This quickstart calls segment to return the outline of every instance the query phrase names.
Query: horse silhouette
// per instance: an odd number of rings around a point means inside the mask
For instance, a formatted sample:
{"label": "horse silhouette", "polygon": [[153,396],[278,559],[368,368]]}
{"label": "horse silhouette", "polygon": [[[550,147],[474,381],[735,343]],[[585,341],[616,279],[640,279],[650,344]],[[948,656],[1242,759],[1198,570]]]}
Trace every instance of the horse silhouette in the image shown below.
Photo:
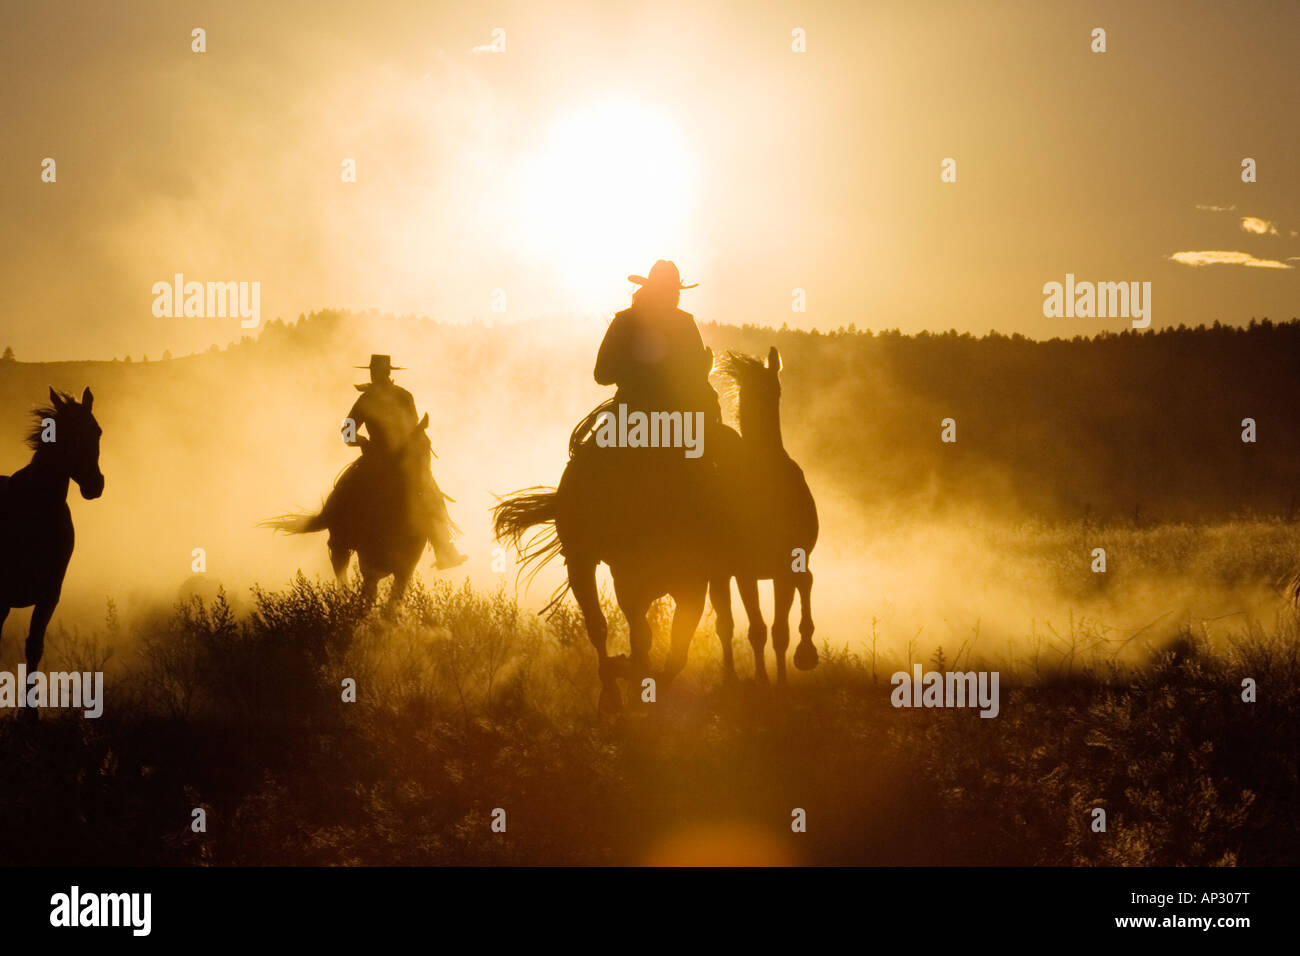
{"label": "horse silhouette", "polygon": [[[568,581],[552,599],[551,607],[570,589],[583,614],[588,637],[598,653],[602,711],[613,712],[623,707],[617,680],[622,676],[637,693],[648,672],[652,635],[647,613],[654,600],[669,594],[675,602],[668,659],[659,682],[667,682],[684,666],[691,639],[702,615],[710,578],[724,572],[717,542],[717,472],[707,450],[701,458],[687,459],[680,448],[604,448],[575,440],[594,420],[590,415],[575,432],[570,459],[556,488],[534,487],[501,499],[493,508],[493,527],[497,539],[514,545],[530,578],[556,555],[563,555]],[[604,561],[613,577],[616,600],[629,625],[630,656],[610,656],[607,649],[608,624],[599,602],[595,570]],[[712,352],[702,353],[705,374],[712,363]],[[537,524],[543,527],[525,542],[524,535]]]}
{"label": "horse silhouette", "polygon": [[726,673],[735,677],[732,644],[734,634],[730,582],[734,575],[748,619],[748,638],[754,655],[756,680],[766,682],[765,652],[766,632],[757,587],[758,580],[772,580],[775,606],[771,631],[779,686],[786,682],[785,656],[790,641],[789,615],[796,589],[800,598],[799,642],[794,655],[795,667],[809,671],[818,663],[811,609],[812,574],[807,565],[819,534],[816,505],[801,469],[784,450],[780,421],[781,359],[777,348],[771,347],[765,364],[757,358],[730,351],[719,361],[719,370],[736,384],[740,440],[723,448],[722,465],[728,492],[724,500],[728,549],[727,573],[710,581],[709,597],[715,611]]}
{"label": "horse silhouette", "polygon": [[[775,558],[784,552],[784,567],[791,567],[789,539],[798,539],[809,551],[817,535],[814,507],[809,535],[807,510],[813,503],[800,471],[781,449],[776,378],[748,374],[760,361],[733,355],[724,360],[739,389],[743,435],[721,424],[710,429],[707,442],[712,451],[693,463],[681,460],[677,449],[594,449],[576,446],[557,488],[527,488],[500,501],[492,511],[496,538],[514,545],[531,577],[558,554],[567,567],[567,584],[582,611],[588,636],[598,655],[602,710],[614,711],[622,707],[617,681],[623,675],[635,686],[647,674],[651,635],[646,615],[652,602],[667,593],[675,600],[670,647],[659,682],[666,685],[682,670],[708,593],[713,593],[730,621],[730,580],[736,576],[751,622],[750,635],[761,670],[766,635],[757,598],[757,579],[769,577],[801,584],[806,634],[796,657],[797,666],[815,666],[809,596],[812,575],[790,579]],[[606,649],[608,626],[599,602],[594,572],[601,561],[609,565],[617,601],[629,624],[630,658],[612,657]],[[788,642],[788,622],[784,631],[774,626],[774,644],[780,645],[779,679],[784,680],[784,650]],[[729,672],[733,672],[729,623],[723,649]],[[773,506],[798,508],[797,518],[772,513]],[[524,534],[539,524],[543,528],[525,542]],[[799,504],[798,484],[802,485],[807,504]],[[742,468],[754,469],[753,475],[740,475]],[[563,587],[550,604],[563,597]]]}
{"label": "horse silhouette", "polygon": [[28,672],[37,671],[43,653],[45,632],[60,597],[67,567],[74,549],[75,533],[67,498],[69,481],[76,482],[84,499],[93,501],[103,493],[105,481],[99,467],[101,428],[92,413],[94,397],[87,386],[79,404],[72,396],[49,389],[50,405],[34,410],[35,423],[26,440],[33,453],[31,462],[11,476],[0,476],[0,632],[10,609],[34,606],[25,648]]}
{"label": "horse silhouette", "polygon": [[423,477],[430,469],[431,444],[427,434],[429,419],[427,413],[410,433],[392,449],[382,450],[381,444],[359,438],[363,453],[340,476],[318,514],[290,514],[264,521],[259,525],[295,534],[329,531],[327,546],[335,576],[343,583],[353,553],[357,554],[362,580],[362,596],[368,603],[374,600],[380,579],[393,576],[388,606],[390,611],[400,602],[429,537],[427,512],[421,500]]}

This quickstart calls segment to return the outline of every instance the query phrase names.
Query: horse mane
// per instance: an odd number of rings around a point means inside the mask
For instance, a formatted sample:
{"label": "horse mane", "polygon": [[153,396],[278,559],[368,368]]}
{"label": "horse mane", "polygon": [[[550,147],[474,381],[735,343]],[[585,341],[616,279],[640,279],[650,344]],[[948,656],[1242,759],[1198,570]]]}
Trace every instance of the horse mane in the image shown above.
{"label": "horse mane", "polygon": [[715,370],[727,378],[726,392],[730,398],[736,399],[746,380],[763,371],[766,367],[762,360],[736,350],[727,350],[715,363]]}
{"label": "horse mane", "polygon": [[738,379],[747,374],[765,369],[766,367],[761,359],[749,355],[735,350],[728,350],[717,360],[717,370],[722,373],[734,379]]}
{"label": "horse mane", "polygon": [[[384,450],[377,442],[367,439],[368,450],[350,461],[341,468],[334,479],[333,488],[337,488],[339,484],[348,472],[360,466],[368,455],[384,458],[391,458],[394,462],[407,452],[410,442],[418,439],[411,433],[401,445],[394,449]],[[363,386],[357,386],[359,390]]]}
{"label": "horse mane", "polygon": [[[33,424],[25,438],[25,442],[33,451],[37,451],[45,444],[42,439],[45,418],[57,420],[60,413],[53,405],[43,405],[32,410]],[[75,399],[70,395],[61,391],[56,393],[60,401],[70,404],[76,404]]]}

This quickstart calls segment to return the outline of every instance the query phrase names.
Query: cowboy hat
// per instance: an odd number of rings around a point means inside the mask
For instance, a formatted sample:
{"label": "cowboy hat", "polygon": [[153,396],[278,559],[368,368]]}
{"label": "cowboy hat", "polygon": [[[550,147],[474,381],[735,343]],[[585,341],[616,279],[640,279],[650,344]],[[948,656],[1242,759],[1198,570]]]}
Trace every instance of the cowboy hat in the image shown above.
{"label": "cowboy hat", "polygon": [[373,371],[378,370],[382,371],[405,370],[405,367],[393,366],[389,355],[377,354],[372,354],[369,365],[367,366],[353,366],[359,369],[365,368]]}
{"label": "cowboy hat", "polygon": [[681,283],[679,270],[673,261],[661,260],[655,262],[650,271],[648,277],[637,275],[629,275],[628,280],[641,286],[672,287],[681,290],[695,288],[699,283],[687,285]]}

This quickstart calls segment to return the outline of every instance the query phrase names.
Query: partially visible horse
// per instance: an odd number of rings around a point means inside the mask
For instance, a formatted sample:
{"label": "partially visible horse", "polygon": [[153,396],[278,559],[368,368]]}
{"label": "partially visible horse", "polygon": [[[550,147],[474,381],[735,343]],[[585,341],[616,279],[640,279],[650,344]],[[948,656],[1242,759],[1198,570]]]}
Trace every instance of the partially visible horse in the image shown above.
{"label": "partially visible horse", "polygon": [[0,476],[0,630],[11,608],[34,606],[25,651],[28,672],[37,671],[42,656],[45,632],[57,603],[76,539],[67,497],[70,480],[77,484],[83,499],[94,500],[103,493],[105,481],[98,463],[102,430],[92,413],[94,397],[87,386],[79,404],[72,396],[49,389],[50,405],[34,410],[35,423],[26,440],[34,455],[30,463],[10,476]]}
{"label": "partially visible horse", "polygon": [[427,413],[398,446],[389,449],[359,436],[362,453],[339,477],[319,514],[288,514],[264,522],[260,525],[294,534],[328,531],[327,546],[335,575],[342,583],[353,553],[357,553],[362,579],[362,596],[368,603],[374,601],[379,581],[391,575],[393,579],[389,600],[390,611],[400,602],[429,538],[428,509],[421,500],[423,477],[430,469],[431,444],[427,434],[429,419]]}
{"label": "partially visible horse", "polygon": [[730,584],[733,575],[748,617],[748,638],[754,654],[756,680],[766,682],[765,654],[766,630],[757,589],[758,580],[772,580],[775,606],[771,631],[779,685],[786,683],[786,653],[790,638],[789,615],[796,589],[800,598],[799,643],[794,654],[794,665],[801,670],[813,669],[818,662],[811,611],[812,574],[808,563],[820,530],[815,503],[800,467],[790,458],[783,445],[780,418],[780,354],[772,346],[765,365],[760,359],[730,351],[718,363],[719,370],[735,382],[741,440],[726,445],[723,464],[727,493],[724,503],[729,556],[728,573],[711,579],[709,595],[716,614],[726,673],[735,676],[732,646],[734,630]]}

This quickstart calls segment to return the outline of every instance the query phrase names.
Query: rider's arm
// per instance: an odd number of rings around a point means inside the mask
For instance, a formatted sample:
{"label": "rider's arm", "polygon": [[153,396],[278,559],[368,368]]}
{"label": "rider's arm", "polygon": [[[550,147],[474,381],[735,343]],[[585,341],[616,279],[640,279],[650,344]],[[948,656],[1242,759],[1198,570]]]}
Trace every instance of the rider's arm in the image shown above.
{"label": "rider's arm", "polygon": [[[345,444],[354,447],[360,444],[356,437],[365,421],[365,417],[361,406],[364,395],[355,402],[342,425],[341,430]],[[352,440],[348,440],[348,419],[353,423],[351,431]]]}
{"label": "rider's arm", "polygon": [[597,383],[603,385],[617,384],[623,377],[627,353],[630,346],[629,339],[631,330],[630,321],[626,316],[616,315],[608,329],[600,346],[594,371],[594,377]]}
{"label": "rider's arm", "polygon": [[690,339],[692,344],[697,352],[704,352],[704,345],[700,331],[693,314],[684,312],[683,313],[687,320],[688,330],[687,334]]}

